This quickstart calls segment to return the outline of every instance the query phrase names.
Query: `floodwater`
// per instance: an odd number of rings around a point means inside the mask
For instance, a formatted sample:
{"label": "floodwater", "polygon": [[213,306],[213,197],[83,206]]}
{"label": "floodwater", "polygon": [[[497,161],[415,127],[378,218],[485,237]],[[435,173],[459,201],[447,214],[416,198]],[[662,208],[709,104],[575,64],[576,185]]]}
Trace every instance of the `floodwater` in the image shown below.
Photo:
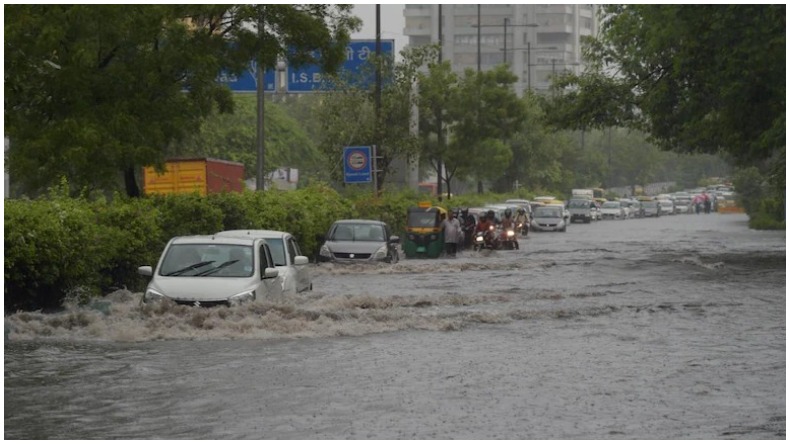
{"label": "floodwater", "polygon": [[139,306],[139,295],[121,291],[95,301],[89,308],[70,308],[58,314],[18,313],[5,317],[5,439],[785,439],[786,422],[786,233],[749,230],[745,216],[711,214],[574,224],[564,233],[531,233],[518,251],[462,252],[457,259],[411,260],[365,267],[323,264],[314,268],[314,290],[303,295],[230,308],[203,308],[165,305]]}

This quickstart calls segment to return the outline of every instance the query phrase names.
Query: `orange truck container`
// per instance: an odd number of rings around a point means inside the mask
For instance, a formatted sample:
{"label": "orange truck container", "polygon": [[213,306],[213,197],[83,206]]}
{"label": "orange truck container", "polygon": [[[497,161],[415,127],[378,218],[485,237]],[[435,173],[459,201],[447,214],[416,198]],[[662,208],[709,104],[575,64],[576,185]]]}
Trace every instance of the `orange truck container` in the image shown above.
{"label": "orange truck container", "polygon": [[244,189],[244,167],[242,163],[210,158],[193,158],[189,159],[172,159],[166,161],[166,171],[162,174],[158,174],[153,167],[145,167],[143,171],[144,181],[144,190],[146,194],[161,194],[198,192],[201,196],[212,193],[232,191],[239,192]]}

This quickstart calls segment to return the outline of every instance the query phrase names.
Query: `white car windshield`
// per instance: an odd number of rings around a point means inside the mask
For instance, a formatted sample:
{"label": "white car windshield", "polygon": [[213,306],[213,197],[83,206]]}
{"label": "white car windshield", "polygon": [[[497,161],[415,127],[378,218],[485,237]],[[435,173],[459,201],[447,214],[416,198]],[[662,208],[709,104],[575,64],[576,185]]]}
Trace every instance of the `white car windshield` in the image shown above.
{"label": "white car windshield", "polygon": [[561,209],[552,207],[540,207],[535,210],[535,217],[538,218],[544,217],[549,218],[557,218],[561,217]]}
{"label": "white car windshield", "polygon": [[331,240],[338,241],[386,241],[385,237],[384,226],[377,224],[365,224],[343,223],[336,226],[331,236]]}
{"label": "white car windshield", "polygon": [[602,205],[602,208],[620,208],[620,203],[618,202],[607,202]]}
{"label": "white car windshield", "polygon": [[218,244],[173,244],[169,248],[162,262],[159,272],[160,276],[221,277],[251,277],[254,270],[252,246],[246,245]]}

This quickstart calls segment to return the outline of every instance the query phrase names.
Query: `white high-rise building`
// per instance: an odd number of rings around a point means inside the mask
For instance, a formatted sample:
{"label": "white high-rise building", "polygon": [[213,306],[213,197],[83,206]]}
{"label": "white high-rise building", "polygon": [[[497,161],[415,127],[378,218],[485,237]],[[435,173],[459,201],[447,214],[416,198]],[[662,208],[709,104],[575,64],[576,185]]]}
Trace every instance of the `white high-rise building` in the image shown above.
{"label": "white high-rise building", "polygon": [[439,26],[437,18],[441,6],[443,60],[451,61],[454,71],[461,73],[468,68],[486,71],[506,61],[512,72],[520,78],[514,88],[520,96],[527,88],[539,92],[548,90],[550,74],[567,70],[579,73],[583,70],[580,37],[597,35],[597,5],[545,4],[481,5],[473,4],[451,5],[447,4],[406,4],[404,10],[405,24],[404,33],[409,39],[409,47],[439,42]]}

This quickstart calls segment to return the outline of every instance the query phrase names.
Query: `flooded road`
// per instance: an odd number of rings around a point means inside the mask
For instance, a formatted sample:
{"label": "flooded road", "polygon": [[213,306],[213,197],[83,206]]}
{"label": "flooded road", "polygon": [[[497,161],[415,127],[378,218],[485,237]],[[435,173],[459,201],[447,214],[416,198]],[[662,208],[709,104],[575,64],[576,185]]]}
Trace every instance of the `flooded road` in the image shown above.
{"label": "flooded road", "polygon": [[367,267],[324,264],[314,268],[314,291],[292,298],[259,302],[249,306],[205,308],[162,305],[139,306],[139,294],[121,292],[99,299],[89,308],[73,308],[57,314],[21,313],[5,317],[5,439],[784,439],[786,427],[786,233],[748,230],[746,216],[711,214],[574,224],[564,233],[531,233],[518,251],[461,253],[457,259],[413,260]]}

